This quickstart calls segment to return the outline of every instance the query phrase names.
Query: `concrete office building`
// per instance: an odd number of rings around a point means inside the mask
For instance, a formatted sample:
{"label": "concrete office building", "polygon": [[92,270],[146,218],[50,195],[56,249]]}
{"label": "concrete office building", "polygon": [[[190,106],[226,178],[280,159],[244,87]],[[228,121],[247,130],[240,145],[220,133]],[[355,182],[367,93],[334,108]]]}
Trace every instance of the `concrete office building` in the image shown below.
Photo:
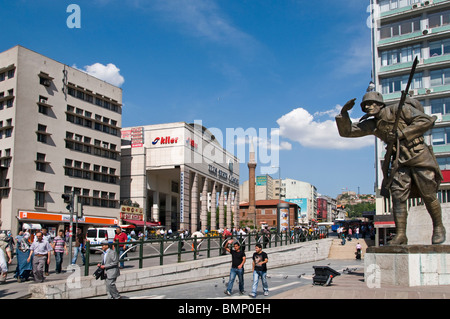
{"label": "concrete office building", "polygon": [[[450,122],[450,0],[371,0],[373,11],[372,32],[373,64],[372,68],[374,89],[382,94],[386,103],[398,103],[401,95],[401,91],[405,89],[413,61],[417,55],[419,62],[409,92],[410,96],[419,100],[424,107],[425,113],[438,117],[435,126],[425,136],[425,142],[433,148],[444,177],[438,195],[442,203],[450,201]],[[391,211],[391,206],[389,201],[380,196],[379,192],[383,178],[382,167],[385,151],[385,144],[376,139],[376,180],[375,187],[377,196],[376,205],[375,227],[381,230],[378,234],[381,240],[387,236],[390,228],[395,227]],[[417,204],[413,199],[408,203],[413,206]]]}
{"label": "concrete office building", "polygon": [[[282,200],[294,203],[298,205],[299,209],[297,222],[300,224],[307,224],[313,221],[317,221],[317,190],[315,186],[309,183],[287,178],[281,180],[281,198]],[[280,184],[275,181],[274,186],[275,188]],[[275,195],[278,193],[274,190]]]}
{"label": "concrete office building", "polygon": [[[274,199],[273,190],[273,178],[269,175],[260,175],[256,177],[255,194],[255,200],[265,200]],[[249,202],[249,180],[243,182],[240,186],[240,198],[242,202]]]}
{"label": "concrete office building", "polygon": [[74,192],[79,195],[84,207],[84,217],[77,222],[84,227],[92,225],[112,225],[117,224],[120,188],[120,139],[122,90],[121,89],[64,64],[20,46],[16,46],[0,54],[0,159],[1,163],[0,178],[0,217],[3,230],[11,230],[14,234],[26,224],[37,223],[53,231],[69,226],[70,216],[61,194]]}
{"label": "concrete office building", "polygon": [[[229,228],[239,223],[239,163],[237,158],[226,151],[206,128],[200,125],[189,124],[182,122],[127,128],[122,129],[122,156],[121,199],[136,202],[144,209],[143,219],[138,221],[126,220],[122,221],[141,226],[148,221],[159,222],[172,230],[187,229],[192,232],[206,229],[213,230],[225,227]],[[211,212],[208,211],[208,193],[211,193]]]}

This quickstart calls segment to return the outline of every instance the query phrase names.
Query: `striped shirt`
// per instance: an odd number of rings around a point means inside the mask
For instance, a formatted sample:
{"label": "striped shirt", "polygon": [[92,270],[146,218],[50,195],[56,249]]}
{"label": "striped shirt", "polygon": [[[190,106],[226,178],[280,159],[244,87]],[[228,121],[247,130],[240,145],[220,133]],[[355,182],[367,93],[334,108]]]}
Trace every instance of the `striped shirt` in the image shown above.
{"label": "striped shirt", "polygon": [[62,237],[58,236],[56,237],[55,237],[53,242],[55,246],[54,247],[54,251],[56,252],[63,253],[64,251],[65,241]]}

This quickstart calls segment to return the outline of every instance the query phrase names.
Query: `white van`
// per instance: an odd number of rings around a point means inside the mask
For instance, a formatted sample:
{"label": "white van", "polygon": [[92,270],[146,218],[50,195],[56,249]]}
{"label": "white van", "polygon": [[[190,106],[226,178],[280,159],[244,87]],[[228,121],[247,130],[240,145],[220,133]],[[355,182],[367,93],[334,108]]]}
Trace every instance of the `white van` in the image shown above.
{"label": "white van", "polygon": [[[116,228],[107,227],[103,227],[101,228],[90,228],[87,230],[87,234],[86,239],[90,244],[91,245],[95,245],[100,244],[103,240],[107,240],[109,243],[113,243],[116,232],[115,231]],[[96,246],[98,247],[93,247],[93,251],[97,250],[101,250],[101,246]]]}

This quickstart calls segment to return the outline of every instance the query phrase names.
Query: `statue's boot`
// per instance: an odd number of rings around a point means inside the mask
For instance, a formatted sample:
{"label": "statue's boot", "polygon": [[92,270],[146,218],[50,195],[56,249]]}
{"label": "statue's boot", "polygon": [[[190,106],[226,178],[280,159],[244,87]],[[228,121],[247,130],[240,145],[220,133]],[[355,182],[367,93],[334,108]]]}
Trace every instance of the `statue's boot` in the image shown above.
{"label": "statue's boot", "polygon": [[407,217],[407,207],[406,202],[395,201],[393,209],[394,219],[396,226],[396,235],[389,243],[390,246],[397,245],[407,245],[408,240],[406,235]]}
{"label": "statue's boot", "polygon": [[431,217],[433,225],[432,244],[442,244],[446,239],[446,230],[443,224],[442,219],[442,213],[441,206],[438,199],[437,201],[437,199],[426,205],[428,211]]}

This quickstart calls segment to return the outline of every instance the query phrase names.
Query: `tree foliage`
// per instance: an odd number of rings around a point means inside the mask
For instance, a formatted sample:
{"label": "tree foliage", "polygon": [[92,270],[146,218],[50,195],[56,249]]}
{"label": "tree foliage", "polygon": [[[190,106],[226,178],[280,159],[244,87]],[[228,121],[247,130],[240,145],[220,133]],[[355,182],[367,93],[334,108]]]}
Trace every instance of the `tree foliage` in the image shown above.
{"label": "tree foliage", "polygon": [[357,217],[362,217],[363,212],[370,211],[375,211],[375,203],[363,202],[364,203],[360,203],[352,205],[347,205],[345,208],[348,214],[348,217],[352,218]]}

